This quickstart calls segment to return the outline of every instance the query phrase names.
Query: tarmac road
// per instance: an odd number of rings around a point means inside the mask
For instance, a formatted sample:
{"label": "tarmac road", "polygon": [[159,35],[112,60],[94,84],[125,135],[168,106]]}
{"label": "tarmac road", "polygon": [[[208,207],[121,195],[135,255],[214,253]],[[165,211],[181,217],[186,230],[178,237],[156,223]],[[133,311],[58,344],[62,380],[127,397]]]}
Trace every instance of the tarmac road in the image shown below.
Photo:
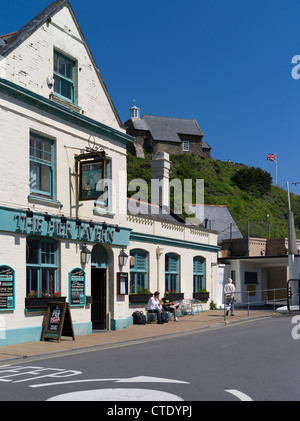
{"label": "tarmac road", "polygon": [[298,390],[300,370],[299,333],[300,320],[289,317],[275,317],[242,322],[229,325],[222,325],[196,331],[183,332],[163,337],[137,339],[133,341],[104,345],[100,348],[78,349],[58,355],[37,356],[13,362],[6,362],[7,366],[0,369],[0,400],[5,401],[27,401],[64,400],[79,401],[83,400],[100,401],[145,401],[156,402],[186,401],[190,402],[205,401],[237,401],[242,400],[265,401],[277,401],[300,400],[300,394]]}

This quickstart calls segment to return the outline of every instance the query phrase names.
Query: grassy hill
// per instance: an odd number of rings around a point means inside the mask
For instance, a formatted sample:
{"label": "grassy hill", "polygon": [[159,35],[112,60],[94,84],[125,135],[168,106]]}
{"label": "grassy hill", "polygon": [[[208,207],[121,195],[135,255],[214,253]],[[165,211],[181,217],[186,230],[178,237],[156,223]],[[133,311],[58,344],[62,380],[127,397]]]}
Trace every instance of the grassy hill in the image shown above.
{"label": "grassy hill", "polygon": [[[243,190],[232,180],[237,171],[247,166],[241,164],[218,161],[207,158],[181,154],[181,155],[170,155],[171,166],[170,180],[178,178],[182,181],[185,179],[204,179],[204,198],[205,204],[218,205],[222,205],[226,204],[231,214],[243,235],[247,237],[247,224],[249,220],[250,232],[250,236],[255,237],[267,237],[268,233],[268,222],[270,223],[270,227],[271,238],[278,238],[287,237],[287,224],[288,204],[287,191],[276,186],[272,186],[269,192],[262,195],[257,192]],[[136,178],[144,179],[148,184],[149,201],[151,201],[151,155],[147,153],[145,159],[137,158],[129,153],[127,160],[128,182]],[[300,196],[291,193],[291,207],[294,214],[297,238],[300,238]],[[195,190],[193,193],[193,203],[195,203]],[[129,195],[134,193],[129,191]]]}

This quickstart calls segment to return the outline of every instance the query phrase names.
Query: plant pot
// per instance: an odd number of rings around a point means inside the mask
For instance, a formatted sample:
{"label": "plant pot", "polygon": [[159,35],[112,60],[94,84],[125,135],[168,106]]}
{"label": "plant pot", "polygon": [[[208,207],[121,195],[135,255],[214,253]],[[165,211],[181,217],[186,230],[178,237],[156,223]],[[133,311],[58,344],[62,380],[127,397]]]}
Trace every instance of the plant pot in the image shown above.
{"label": "plant pot", "polygon": [[129,297],[129,302],[132,303],[147,303],[149,300],[153,295],[154,294],[130,294]]}
{"label": "plant pot", "polygon": [[47,308],[49,302],[66,302],[66,297],[25,297],[25,308],[30,309],[43,308]]}
{"label": "plant pot", "polygon": [[208,301],[210,294],[209,292],[194,292],[193,294],[193,298],[196,299],[204,301]]}
{"label": "plant pot", "polygon": [[176,293],[169,293],[168,295],[168,299],[171,301],[180,301],[184,299],[184,293],[178,293],[174,292]]}

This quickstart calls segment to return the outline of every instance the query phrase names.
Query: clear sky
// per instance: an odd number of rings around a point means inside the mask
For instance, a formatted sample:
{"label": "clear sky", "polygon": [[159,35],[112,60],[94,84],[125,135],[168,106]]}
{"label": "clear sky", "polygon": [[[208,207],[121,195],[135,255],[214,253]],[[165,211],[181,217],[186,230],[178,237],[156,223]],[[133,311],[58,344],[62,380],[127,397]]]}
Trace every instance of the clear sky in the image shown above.
{"label": "clear sky", "polygon": [[[196,119],[204,134],[204,140],[212,146],[212,158],[242,163],[270,171],[275,184],[275,163],[267,161],[267,153],[278,153],[278,186],[283,187],[289,181],[291,190],[300,196],[300,184],[296,187],[290,183],[300,182],[300,81],[292,77],[292,58],[300,53],[300,0],[86,0],[69,0],[121,119],[124,123],[129,117],[129,110],[135,101],[142,114]],[[52,0],[10,0],[1,4],[0,33],[5,34],[19,29],[49,4]]]}

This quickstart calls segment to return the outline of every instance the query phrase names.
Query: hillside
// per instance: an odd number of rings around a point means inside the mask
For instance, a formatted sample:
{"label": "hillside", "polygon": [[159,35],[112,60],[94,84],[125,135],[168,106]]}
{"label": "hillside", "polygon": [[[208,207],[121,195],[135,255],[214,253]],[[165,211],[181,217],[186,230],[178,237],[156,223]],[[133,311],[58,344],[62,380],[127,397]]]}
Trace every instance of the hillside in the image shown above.
{"label": "hillside", "polygon": [[[170,155],[171,169],[170,180],[178,178],[182,181],[185,179],[204,179],[205,193],[204,204],[218,205],[222,205],[226,204],[231,214],[243,235],[247,237],[247,224],[249,220],[250,237],[267,237],[268,233],[268,222],[269,220],[271,238],[278,238],[287,237],[287,222],[288,204],[287,191],[279,187],[271,186],[270,191],[264,194],[260,194],[256,189],[256,186],[251,187],[251,191],[242,190],[233,180],[233,176],[242,168],[250,168],[241,164],[219,161],[193,155]],[[128,182],[136,178],[144,179],[147,183],[149,187],[149,202],[151,199],[151,154],[146,155],[145,159],[137,158],[129,153],[127,161]],[[300,196],[291,193],[291,207],[294,213],[297,239],[300,238]],[[193,192],[193,202],[195,202],[195,192]],[[129,195],[135,192],[128,192]]]}

